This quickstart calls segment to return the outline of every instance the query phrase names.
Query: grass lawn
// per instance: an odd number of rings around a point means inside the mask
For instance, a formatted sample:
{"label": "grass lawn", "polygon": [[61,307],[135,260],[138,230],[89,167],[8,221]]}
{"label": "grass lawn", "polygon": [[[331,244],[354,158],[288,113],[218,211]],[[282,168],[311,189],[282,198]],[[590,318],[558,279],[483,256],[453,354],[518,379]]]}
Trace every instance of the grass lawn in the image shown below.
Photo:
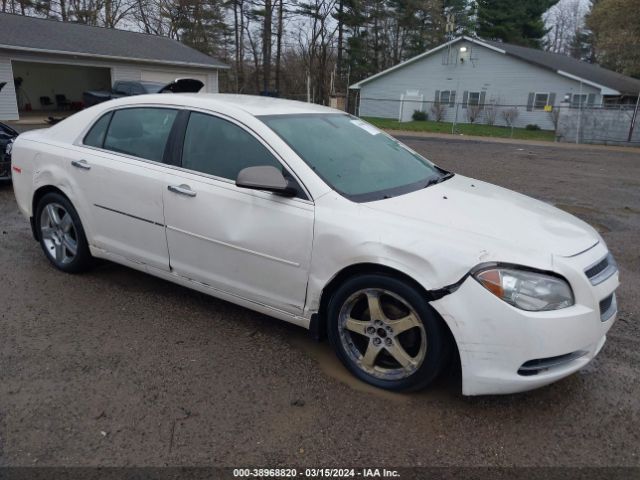
{"label": "grass lawn", "polygon": [[[496,137],[529,140],[533,140],[554,141],[555,135],[553,131],[543,130],[529,130],[522,128],[514,128],[512,133],[511,129],[507,127],[494,126],[478,124],[467,124],[461,123],[456,125],[456,133],[466,135]],[[400,122],[390,119],[371,117],[363,117],[364,120],[382,129],[398,130],[422,132],[445,133],[451,134],[452,124],[447,122],[421,121]]]}

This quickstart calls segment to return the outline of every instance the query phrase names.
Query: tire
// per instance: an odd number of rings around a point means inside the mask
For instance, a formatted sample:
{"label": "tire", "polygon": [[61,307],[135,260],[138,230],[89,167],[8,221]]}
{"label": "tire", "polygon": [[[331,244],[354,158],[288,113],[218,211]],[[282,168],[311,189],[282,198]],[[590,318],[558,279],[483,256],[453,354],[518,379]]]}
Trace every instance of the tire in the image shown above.
{"label": "tire", "polygon": [[[420,293],[408,283],[389,275],[381,274],[366,274],[349,279],[335,291],[328,304],[328,338],[339,359],[351,373],[361,380],[377,387],[394,391],[413,391],[423,389],[431,383],[449,363],[452,348],[444,323]],[[375,313],[372,317],[369,313],[372,309]]]}
{"label": "tire", "polygon": [[84,230],[77,212],[69,200],[59,193],[52,192],[44,195],[37,205],[35,218],[36,232],[41,246],[46,257],[57,269],[69,273],[77,273],[88,270],[93,265],[93,258],[90,253]]}

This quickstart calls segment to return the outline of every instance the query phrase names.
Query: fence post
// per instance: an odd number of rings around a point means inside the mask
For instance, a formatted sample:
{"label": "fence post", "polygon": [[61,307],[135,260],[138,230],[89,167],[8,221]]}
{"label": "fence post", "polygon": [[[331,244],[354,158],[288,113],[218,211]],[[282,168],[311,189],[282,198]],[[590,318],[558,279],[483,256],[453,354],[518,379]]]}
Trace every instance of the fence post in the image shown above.
{"label": "fence post", "polygon": [[638,92],[638,96],[634,110],[631,120],[629,132],[627,141],[630,142],[632,141],[632,137],[635,124],[637,116],[640,103],[640,92]]}
{"label": "fence post", "polygon": [[455,133],[455,127],[457,122],[458,114],[459,103],[457,101],[456,104],[456,109],[453,123],[452,124],[452,129],[451,134],[454,135]]}

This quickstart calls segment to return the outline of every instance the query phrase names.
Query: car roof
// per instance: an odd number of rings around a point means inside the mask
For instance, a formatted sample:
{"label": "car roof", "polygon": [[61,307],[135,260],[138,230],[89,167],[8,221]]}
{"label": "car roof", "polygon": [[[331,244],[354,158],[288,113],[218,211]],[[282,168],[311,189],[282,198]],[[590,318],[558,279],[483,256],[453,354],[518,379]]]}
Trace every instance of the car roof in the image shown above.
{"label": "car roof", "polygon": [[239,109],[255,116],[294,114],[314,114],[323,113],[328,114],[345,113],[334,109],[320,105],[299,101],[279,99],[278,98],[239,94],[180,93],[176,94],[165,94],[141,95],[118,100],[118,102],[124,104],[145,103],[151,101],[164,104],[179,105],[203,108],[212,107],[225,107]]}

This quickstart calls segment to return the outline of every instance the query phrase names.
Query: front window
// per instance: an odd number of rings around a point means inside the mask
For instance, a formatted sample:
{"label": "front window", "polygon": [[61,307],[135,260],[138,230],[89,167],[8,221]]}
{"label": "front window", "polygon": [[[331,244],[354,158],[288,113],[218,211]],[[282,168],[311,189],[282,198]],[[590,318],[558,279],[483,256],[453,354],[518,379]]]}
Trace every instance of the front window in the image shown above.
{"label": "front window", "polygon": [[469,92],[468,103],[469,106],[479,106],[480,104],[480,96],[481,96],[480,92]]}
{"label": "front window", "polygon": [[539,110],[544,110],[544,109],[549,103],[549,93],[536,93],[534,99],[534,109]]}
{"label": "front window", "polygon": [[374,127],[354,117],[344,114],[308,114],[304,115],[276,115],[259,117],[276,133],[326,182],[338,192],[355,201],[368,201],[382,199],[420,189],[445,178],[443,171],[403,145]]}
{"label": "front window", "polygon": [[572,106],[575,107],[581,107],[585,105],[586,105],[587,99],[587,95],[585,94],[574,94],[572,98]]}
{"label": "front window", "polygon": [[273,166],[282,170],[281,164],[257,139],[240,127],[226,120],[202,113],[192,112],[189,118],[185,135],[182,157],[182,166],[187,169],[235,181],[240,171],[245,168],[255,166]]}
{"label": "front window", "polygon": [[441,91],[440,94],[439,103],[446,105],[450,103],[451,92],[447,90],[445,91]]}

